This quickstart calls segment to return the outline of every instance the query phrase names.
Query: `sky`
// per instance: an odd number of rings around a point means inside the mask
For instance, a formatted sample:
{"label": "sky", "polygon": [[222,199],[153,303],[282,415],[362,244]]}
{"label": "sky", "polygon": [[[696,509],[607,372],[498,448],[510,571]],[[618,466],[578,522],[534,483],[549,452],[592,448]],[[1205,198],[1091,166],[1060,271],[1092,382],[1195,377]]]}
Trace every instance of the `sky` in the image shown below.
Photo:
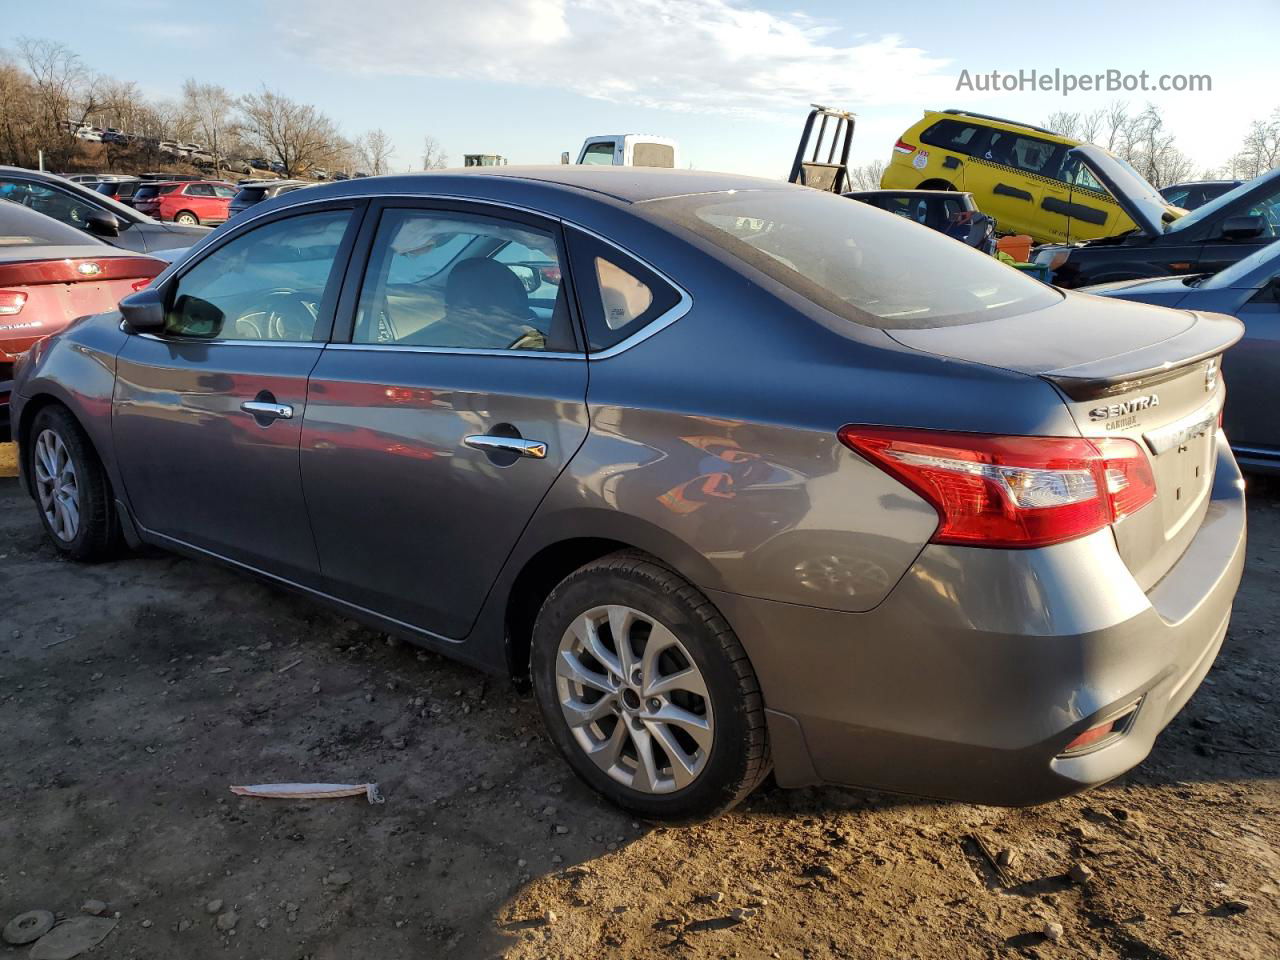
{"label": "sky", "polygon": [[[152,0],[113,0],[106,16],[101,0],[60,0],[56,18],[3,17],[0,48],[23,35],[59,40],[78,52],[92,69],[137,82],[150,97],[175,99],[185,78],[220,83],[237,95],[267,88],[316,105],[352,137],[372,128],[383,128],[395,143],[394,169],[420,168],[423,136],[435,136],[456,166],[464,153],[497,153],[514,163],[555,163],[591,135],[637,132],[674,137],[684,166],[773,177],[786,176],[810,101],[850,110],[858,116],[852,162],[887,161],[894,141],[928,109],[959,108],[1040,124],[1055,110],[1091,111],[1120,98],[1137,110],[1153,101],[1182,149],[1204,169],[1221,165],[1237,150],[1252,120],[1265,119],[1280,106],[1280,61],[1275,55],[1280,1],[1197,3],[1108,2],[970,4],[926,1],[856,3],[827,0],[459,0],[323,0],[243,8]],[[957,90],[959,77],[1033,70],[1088,75],[1102,72],[1209,75],[1211,92],[1082,92]],[[0,6],[28,7],[29,0],[0,0]]]}

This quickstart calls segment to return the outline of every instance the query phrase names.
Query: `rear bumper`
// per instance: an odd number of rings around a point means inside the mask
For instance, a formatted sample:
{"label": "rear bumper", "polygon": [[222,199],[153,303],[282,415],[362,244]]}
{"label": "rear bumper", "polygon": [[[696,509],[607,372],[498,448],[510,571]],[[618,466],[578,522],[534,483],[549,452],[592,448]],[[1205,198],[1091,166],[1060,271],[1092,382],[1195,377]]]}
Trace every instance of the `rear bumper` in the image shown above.
{"label": "rear bumper", "polygon": [[[846,613],[715,593],[710,594],[738,632],[757,671],[769,711],[776,776],[785,787],[827,782],[995,805],[1023,805],[1048,801],[1108,781],[1137,765],[1204,678],[1222,643],[1244,563],[1245,515],[1241,475],[1224,440],[1219,439],[1217,474],[1207,515],[1195,538],[1171,572],[1144,594],[1119,559],[1110,530],[1038,551],[1003,551],[930,545],[885,601],[866,613]],[[1139,706],[1123,735],[1077,756],[1060,756],[1074,737],[1136,702]]]}

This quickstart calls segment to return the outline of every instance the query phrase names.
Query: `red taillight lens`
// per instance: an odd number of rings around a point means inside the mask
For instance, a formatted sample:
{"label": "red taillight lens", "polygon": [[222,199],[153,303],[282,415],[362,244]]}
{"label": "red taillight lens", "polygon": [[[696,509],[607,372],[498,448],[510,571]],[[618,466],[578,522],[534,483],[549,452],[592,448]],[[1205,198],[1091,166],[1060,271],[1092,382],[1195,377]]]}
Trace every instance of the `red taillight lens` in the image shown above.
{"label": "red taillight lens", "polygon": [[849,425],[839,430],[840,441],[920,494],[937,509],[940,521],[932,542],[978,546],[1022,548],[1044,546],[1085,536],[1139,509],[1155,497],[1154,482],[1146,456],[1136,444],[1126,439],[1087,440],[1082,438],[1008,437]]}
{"label": "red taillight lens", "polygon": [[131,289],[135,292],[140,291],[148,287],[153,278],[143,278],[133,282],[131,285]]}
{"label": "red taillight lens", "polygon": [[561,268],[557,265],[540,267],[539,270],[543,282],[553,285],[559,285],[562,280]]}
{"label": "red taillight lens", "polygon": [[1102,457],[1105,474],[1105,485],[1111,507],[1112,521],[1117,521],[1136,512],[1154,499],[1156,494],[1154,478],[1149,460],[1143,450],[1133,441],[1121,438],[1101,438],[1090,441]]}
{"label": "red taillight lens", "polygon": [[10,291],[0,290],[0,316],[6,316],[15,315],[21,312],[28,298],[26,293],[19,291]]}
{"label": "red taillight lens", "polygon": [[908,154],[912,153],[917,148],[899,137],[894,146],[894,150],[899,153]]}

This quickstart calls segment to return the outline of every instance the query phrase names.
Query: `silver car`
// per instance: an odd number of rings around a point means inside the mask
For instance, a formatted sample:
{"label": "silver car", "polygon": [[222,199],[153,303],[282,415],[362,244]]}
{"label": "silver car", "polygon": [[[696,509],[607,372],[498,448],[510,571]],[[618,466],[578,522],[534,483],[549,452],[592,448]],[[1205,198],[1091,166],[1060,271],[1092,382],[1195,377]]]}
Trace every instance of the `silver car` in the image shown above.
{"label": "silver car", "polygon": [[54,546],[76,560],[100,560],[141,542],[215,560],[313,595],[379,628],[532,686],[551,738],[583,780],[625,808],[650,818],[697,818],[728,809],[772,772],[783,787],[830,782],[999,805],[1044,802],[1113,778],[1137,764],[1209,670],[1224,636],[1243,561],[1245,524],[1242,479],[1218,424],[1224,394],[1218,359],[1242,334],[1238,320],[1060,292],[924,227],[848,199],[775,182],[707,173],[567,166],[384,177],[315,187],[261,203],[190,250],[115,313],[85,319],[34,347],[16,369],[14,422],[25,480]]}

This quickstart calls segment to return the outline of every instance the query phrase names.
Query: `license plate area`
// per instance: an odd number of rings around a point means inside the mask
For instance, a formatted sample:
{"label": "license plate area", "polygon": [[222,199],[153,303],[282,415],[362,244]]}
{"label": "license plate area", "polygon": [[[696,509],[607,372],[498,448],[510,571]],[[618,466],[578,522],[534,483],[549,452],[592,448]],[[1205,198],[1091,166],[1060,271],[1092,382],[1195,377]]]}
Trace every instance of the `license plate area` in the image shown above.
{"label": "license plate area", "polygon": [[1166,540],[1175,536],[1202,501],[1212,481],[1217,423],[1220,405],[1214,402],[1186,417],[1144,433],[1143,437],[1153,456],[1153,465]]}

